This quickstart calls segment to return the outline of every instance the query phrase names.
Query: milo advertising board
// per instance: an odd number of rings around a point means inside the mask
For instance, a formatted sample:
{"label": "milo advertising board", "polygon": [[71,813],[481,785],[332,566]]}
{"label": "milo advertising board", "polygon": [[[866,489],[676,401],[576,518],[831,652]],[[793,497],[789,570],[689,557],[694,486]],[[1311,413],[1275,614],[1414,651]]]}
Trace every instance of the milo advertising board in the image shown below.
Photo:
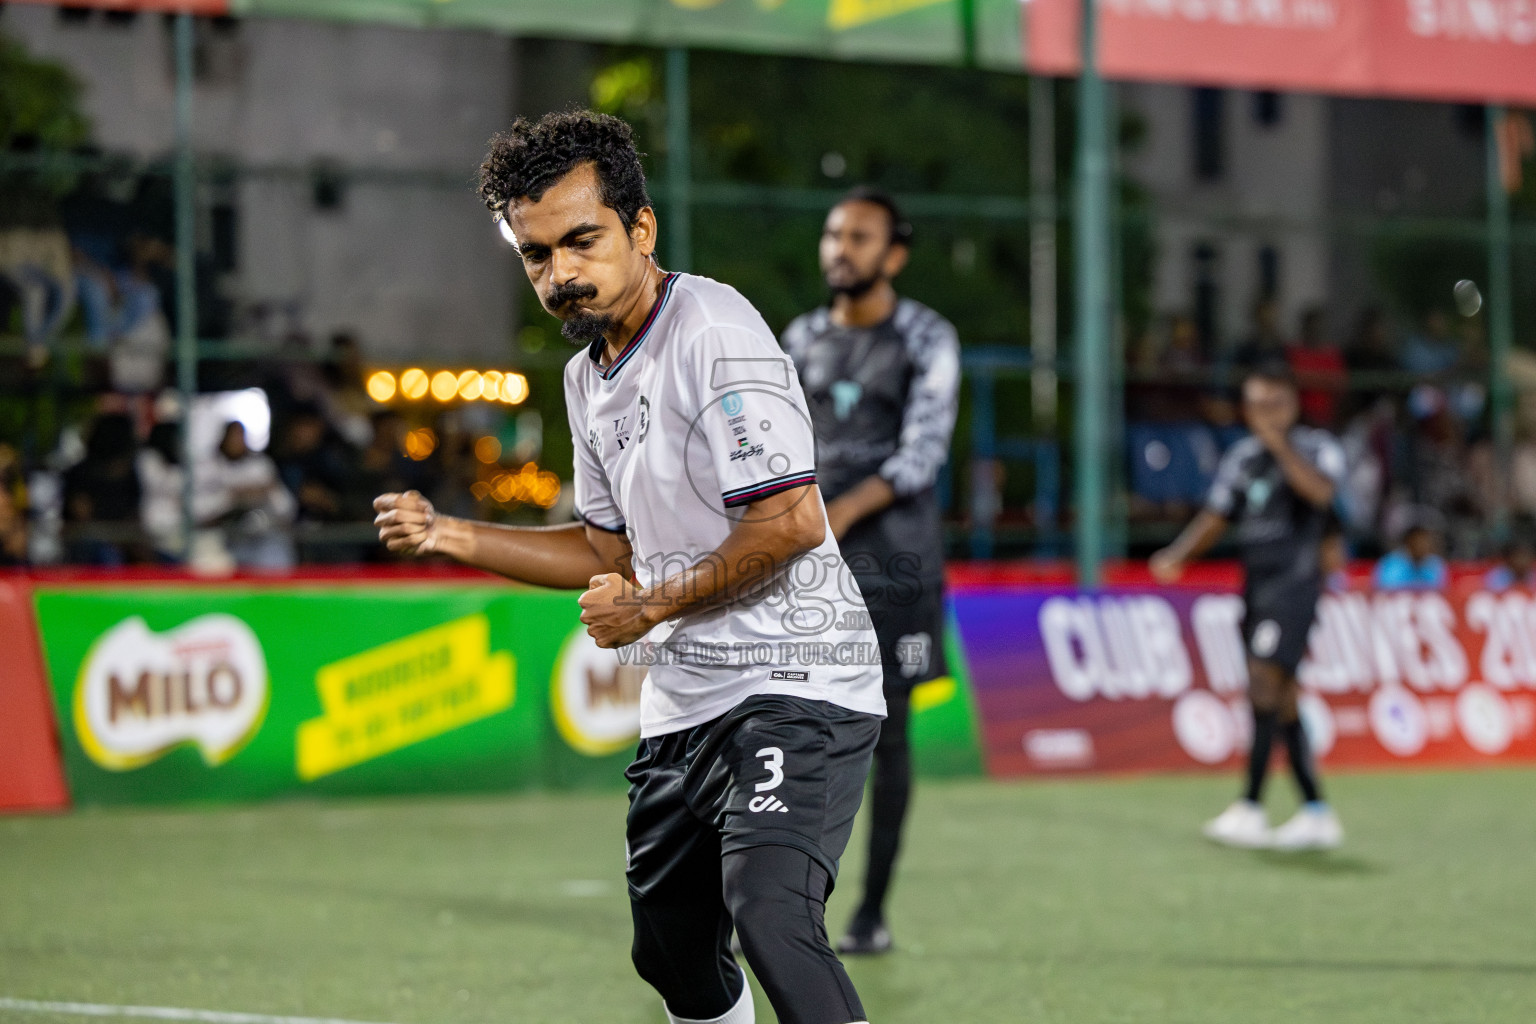
{"label": "milo advertising board", "polygon": [[64,747],[66,772],[76,802],[251,798],[298,792],[345,793],[507,788],[541,782],[546,706],[544,686],[558,648],[548,637],[563,636],[573,616],[568,598],[485,588],[406,587],[383,592],[353,588],[166,587],[41,590],[35,599]]}
{"label": "milo advertising board", "polygon": [[[305,586],[304,585],[133,586],[39,588],[35,603],[71,797],[80,804],[262,798],[298,794],[400,793],[549,786],[620,787],[636,743],[646,667],[596,645],[580,623],[574,594],[485,585]],[[968,687],[947,677],[924,685],[915,696],[913,725],[919,768],[932,775],[979,771]]]}

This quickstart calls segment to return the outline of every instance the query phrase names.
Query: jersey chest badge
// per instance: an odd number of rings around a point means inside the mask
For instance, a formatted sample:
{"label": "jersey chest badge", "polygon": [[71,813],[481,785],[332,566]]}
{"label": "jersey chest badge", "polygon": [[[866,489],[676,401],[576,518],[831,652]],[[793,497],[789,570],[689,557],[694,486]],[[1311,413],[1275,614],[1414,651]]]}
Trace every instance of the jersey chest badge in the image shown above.
{"label": "jersey chest badge", "polygon": [[844,421],[848,419],[862,394],[863,386],[859,382],[846,380],[838,380],[832,384],[830,390],[834,403],[834,414],[839,421]]}

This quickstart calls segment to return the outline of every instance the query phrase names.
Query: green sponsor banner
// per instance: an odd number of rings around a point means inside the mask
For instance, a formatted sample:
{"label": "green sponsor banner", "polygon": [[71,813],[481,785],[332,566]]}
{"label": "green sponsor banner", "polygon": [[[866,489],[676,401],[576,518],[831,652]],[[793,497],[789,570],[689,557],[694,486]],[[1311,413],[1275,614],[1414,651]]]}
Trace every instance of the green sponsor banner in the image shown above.
{"label": "green sponsor banner", "polygon": [[[554,787],[618,787],[636,745],[642,669],[595,645],[579,621],[576,594],[497,587],[394,584],[388,587],[276,586],[41,588],[34,595],[71,793],[78,804],[254,799],[296,794],[343,795]],[[922,685],[914,696],[913,730],[924,775],[980,772],[969,685],[952,635],[947,650],[957,675]]]}
{"label": "green sponsor banner", "polygon": [[515,34],[667,46],[691,46],[862,60],[882,60],[927,63],[958,63],[965,58],[968,25],[977,61],[987,67],[1022,69],[1021,8],[1018,0],[234,0],[232,12],[245,15],[356,20],[415,26],[474,28]]}
{"label": "green sponsor banner", "polygon": [[516,592],[494,588],[150,587],[39,590],[36,603],[72,794],[80,803],[253,798],[304,792],[340,794],[512,788],[543,783],[548,714],[546,686],[559,638],[577,619],[570,595]]}

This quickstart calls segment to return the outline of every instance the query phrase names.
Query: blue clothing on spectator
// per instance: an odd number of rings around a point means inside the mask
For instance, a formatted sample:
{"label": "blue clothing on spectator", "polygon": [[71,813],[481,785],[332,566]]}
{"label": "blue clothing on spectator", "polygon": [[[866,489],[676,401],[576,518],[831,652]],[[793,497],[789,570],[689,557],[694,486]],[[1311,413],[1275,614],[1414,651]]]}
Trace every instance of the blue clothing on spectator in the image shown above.
{"label": "blue clothing on spectator", "polygon": [[1484,589],[1493,592],[1502,592],[1516,586],[1520,586],[1530,589],[1536,589],[1536,573],[1529,573],[1524,577],[1516,577],[1515,572],[1505,565],[1499,565],[1488,571],[1484,578]]}
{"label": "blue clothing on spectator", "polygon": [[1401,367],[1406,371],[1423,375],[1435,375],[1453,369],[1459,360],[1459,349],[1454,339],[1434,337],[1426,333],[1413,334],[1405,340],[1400,355]]}
{"label": "blue clothing on spectator", "polygon": [[1445,587],[1447,580],[1447,569],[1444,561],[1439,555],[1431,555],[1416,564],[1405,551],[1399,549],[1391,552],[1378,561],[1373,576],[1375,587],[1379,590],[1439,590]]}

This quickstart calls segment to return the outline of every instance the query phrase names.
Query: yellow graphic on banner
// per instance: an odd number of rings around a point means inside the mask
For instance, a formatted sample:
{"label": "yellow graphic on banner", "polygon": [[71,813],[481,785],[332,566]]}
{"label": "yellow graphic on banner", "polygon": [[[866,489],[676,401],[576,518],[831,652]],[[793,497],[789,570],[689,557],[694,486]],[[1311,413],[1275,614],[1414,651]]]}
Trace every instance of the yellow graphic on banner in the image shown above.
{"label": "yellow graphic on banner", "polygon": [[952,0],[832,0],[828,15],[828,26],[834,30],[844,30],[905,13],[919,8],[952,2]]}
{"label": "yellow graphic on banner", "polygon": [[515,693],[515,663],[510,651],[490,651],[488,618],[480,613],[401,638],[322,667],[315,676],[324,715],[301,724],[297,734],[297,773],[307,782],[442,734],[511,707]]}

